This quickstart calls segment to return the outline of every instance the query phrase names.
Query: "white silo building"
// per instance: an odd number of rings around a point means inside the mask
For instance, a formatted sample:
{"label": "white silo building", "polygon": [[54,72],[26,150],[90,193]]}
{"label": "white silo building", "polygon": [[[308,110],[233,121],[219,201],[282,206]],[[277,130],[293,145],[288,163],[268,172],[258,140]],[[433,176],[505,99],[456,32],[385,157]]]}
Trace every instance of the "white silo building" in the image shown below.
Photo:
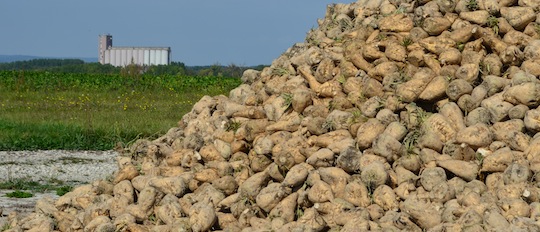
{"label": "white silo building", "polygon": [[126,66],[130,64],[135,64],[143,66],[158,65],[168,65],[171,61],[171,51],[170,47],[112,47],[112,34],[99,35],[99,57],[98,59],[101,64],[110,64],[114,66]]}

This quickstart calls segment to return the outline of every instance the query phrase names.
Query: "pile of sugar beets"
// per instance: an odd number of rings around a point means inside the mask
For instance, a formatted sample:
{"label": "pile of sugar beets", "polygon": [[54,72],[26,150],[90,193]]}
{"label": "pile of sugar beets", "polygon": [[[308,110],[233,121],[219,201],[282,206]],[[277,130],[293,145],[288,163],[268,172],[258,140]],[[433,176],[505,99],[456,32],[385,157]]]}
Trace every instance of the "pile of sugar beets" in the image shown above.
{"label": "pile of sugar beets", "polygon": [[109,180],[101,180],[77,188],[55,201],[43,199],[37,203],[34,213],[25,218],[9,217],[10,231],[205,231],[209,230],[240,231],[540,231],[540,158],[540,67],[540,0],[361,0],[355,3],[330,5],[318,27],[307,34],[306,42],[295,44],[262,71],[248,70],[242,75],[243,83],[227,96],[203,97],[174,129],[154,141],[139,140],[118,157],[119,171]]}

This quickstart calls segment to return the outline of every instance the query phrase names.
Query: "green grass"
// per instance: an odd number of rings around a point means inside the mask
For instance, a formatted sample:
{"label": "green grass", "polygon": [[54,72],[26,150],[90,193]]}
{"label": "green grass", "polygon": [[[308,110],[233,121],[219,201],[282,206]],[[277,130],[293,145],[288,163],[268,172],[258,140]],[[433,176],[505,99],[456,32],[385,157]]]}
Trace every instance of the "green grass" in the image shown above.
{"label": "green grass", "polygon": [[0,231],[5,231],[11,229],[11,224],[8,223],[10,222],[5,222],[5,224],[0,227]]}
{"label": "green grass", "polygon": [[21,179],[15,179],[17,180],[12,180],[0,183],[0,189],[19,190],[30,190],[42,192],[46,191],[51,189],[51,186],[45,185],[43,185],[37,182],[33,181],[29,181]]}
{"label": "green grass", "polygon": [[204,95],[226,94],[241,83],[239,78],[171,76],[136,76],[126,77],[119,75],[70,74],[39,72],[3,71],[0,76],[0,150],[27,150],[50,149],[89,150],[110,150],[118,143],[128,144],[139,138],[155,138],[165,133],[169,128],[174,127],[184,114],[190,111],[193,105]]}
{"label": "green grass", "polygon": [[68,192],[72,190],[72,186],[65,185],[61,181],[52,180],[46,183],[41,183],[34,181],[22,179],[15,179],[4,182],[0,182],[0,189],[14,190],[19,191],[24,190],[34,192],[39,192],[56,191],[57,195],[61,196]]}
{"label": "green grass", "polygon": [[25,191],[21,191],[17,190],[16,191],[8,193],[5,194],[6,197],[13,198],[28,198],[33,197],[33,194]]}
{"label": "green grass", "polygon": [[58,196],[62,196],[69,192],[73,189],[74,186],[66,185],[61,181],[56,180],[52,179],[45,183],[41,183],[34,181],[23,179],[14,179],[4,182],[0,182],[0,189],[15,190],[14,192],[8,193],[6,195],[7,197],[20,198],[25,198],[32,197],[32,193],[39,192],[41,193],[50,191],[54,191]]}
{"label": "green grass", "polygon": [[61,186],[56,189],[56,193],[58,196],[62,196],[71,191],[74,188],[71,186]]}

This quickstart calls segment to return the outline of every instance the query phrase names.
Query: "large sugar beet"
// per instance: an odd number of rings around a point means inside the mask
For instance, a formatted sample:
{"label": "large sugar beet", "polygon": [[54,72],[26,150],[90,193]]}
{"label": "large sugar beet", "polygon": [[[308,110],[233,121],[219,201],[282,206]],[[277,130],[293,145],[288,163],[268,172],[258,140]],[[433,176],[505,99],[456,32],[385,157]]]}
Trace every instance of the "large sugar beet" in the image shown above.
{"label": "large sugar beet", "polygon": [[403,211],[407,212],[417,221],[419,226],[423,228],[432,228],[438,225],[442,222],[442,212],[438,210],[438,205],[434,203],[431,203],[427,201],[419,199],[417,196],[411,196],[406,199],[401,207]]}
{"label": "large sugar beet", "polygon": [[447,88],[449,83],[447,78],[443,76],[436,76],[430,81],[426,87],[419,96],[418,96],[420,100],[428,101],[432,101],[437,100],[445,96],[446,90]]}
{"label": "large sugar beet", "polygon": [[448,118],[447,118],[441,114],[437,113],[432,115],[425,121],[424,127],[428,134],[432,134],[434,135],[444,143],[445,142],[450,140],[454,138],[457,132],[455,128],[452,125]]}
{"label": "large sugar beet", "polygon": [[398,96],[402,98],[403,101],[408,102],[412,102],[416,100],[419,96],[425,89],[435,76],[435,73],[431,69],[422,69],[413,76],[411,80],[403,84],[398,86],[396,92]]}
{"label": "large sugar beet", "polygon": [[530,167],[532,171],[536,172],[540,171],[540,137],[535,137],[531,142],[529,147],[525,150],[525,154],[527,159],[530,163]]}
{"label": "large sugar beet", "polygon": [[205,231],[209,230],[216,221],[217,219],[215,212],[212,206],[211,206],[206,203],[200,202],[193,205],[193,209],[189,221],[193,231]]}
{"label": "large sugar beet", "polygon": [[474,164],[474,163],[458,160],[442,160],[436,163],[443,168],[451,172],[467,181],[470,181],[476,179],[479,169],[478,165]]}
{"label": "large sugar beet", "polygon": [[356,135],[357,141],[357,146],[362,149],[369,148],[372,144],[375,139],[379,136],[379,134],[383,132],[385,128],[384,126],[379,120],[375,119],[369,119],[366,123],[362,124],[358,130],[358,134]]}
{"label": "large sugar beet", "polygon": [[379,27],[383,30],[399,32],[403,32],[410,31],[413,27],[413,22],[411,18],[404,14],[396,14],[385,18],[379,22]]}
{"label": "large sugar beet", "polygon": [[171,194],[176,196],[177,197],[181,197],[185,192],[187,188],[186,184],[184,182],[181,178],[175,177],[169,177],[165,178],[153,179],[149,182],[149,186],[155,187],[158,190],[164,193],[165,194]]}
{"label": "large sugar beet", "polygon": [[536,82],[526,82],[509,88],[504,92],[503,97],[504,95],[504,100],[509,102],[513,104],[523,104],[527,106],[532,107],[538,106],[540,102],[540,83]]}
{"label": "large sugar beet", "polygon": [[239,186],[239,192],[244,196],[253,199],[258,195],[261,189],[265,186],[268,181],[269,177],[268,172],[264,171],[253,175]]}
{"label": "large sugar beet", "polygon": [[275,206],[279,204],[280,201],[288,195],[290,194],[288,190],[280,184],[278,183],[272,183],[260,191],[256,198],[256,202],[259,206],[260,207],[267,212],[270,212]]}
{"label": "large sugar beet", "polygon": [[455,140],[460,143],[465,143],[470,146],[477,147],[485,147],[491,144],[493,140],[493,137],[491,132],[486,124],[479,123],[472,126],[463,129],[458,132],[459,136]]}

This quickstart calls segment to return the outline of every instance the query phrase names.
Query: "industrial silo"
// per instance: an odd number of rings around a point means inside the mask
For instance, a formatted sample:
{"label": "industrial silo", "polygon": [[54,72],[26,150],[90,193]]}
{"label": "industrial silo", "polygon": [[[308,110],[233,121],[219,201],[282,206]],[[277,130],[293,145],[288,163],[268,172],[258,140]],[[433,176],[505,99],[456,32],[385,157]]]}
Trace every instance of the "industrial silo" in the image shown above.
{"label": "industrial silo", "polygon": [[170,47],[112,47],[112,35],[100,35],[99,46],[99,62],[103,64],[110,64],[114,66],[126,66],[132,63],[139,65],[165,65],[170,64]]}

